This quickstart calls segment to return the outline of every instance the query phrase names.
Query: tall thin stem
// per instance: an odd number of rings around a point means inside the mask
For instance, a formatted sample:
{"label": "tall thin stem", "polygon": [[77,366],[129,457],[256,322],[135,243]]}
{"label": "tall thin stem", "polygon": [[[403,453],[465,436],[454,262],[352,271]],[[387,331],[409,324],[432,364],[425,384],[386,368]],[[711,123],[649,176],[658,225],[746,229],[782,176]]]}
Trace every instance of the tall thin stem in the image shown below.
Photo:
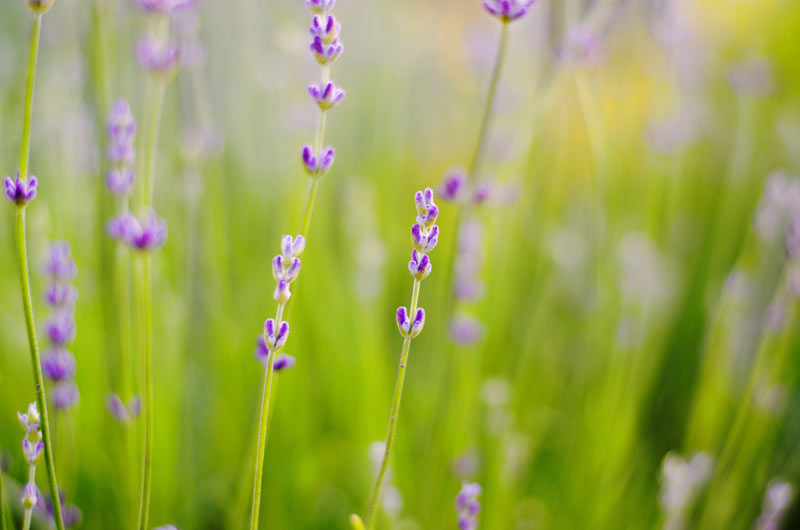
{"label": "tall thin stem", "polygon": [[139,530],[148,530],[148,525],[152,480],[153,436],[154,422],[152,357],[153,339],[151,297],[151,279],[150,262],[151,258],[149,254],[143,254],[139,263],[137,278],[140,318],[144,325],[143,356],[143,373],[145,390],[143,402],[145,421],[142,469],[142,484],[138,526]]}
{"label": "tall thin stem", "polygon": [[6,521],[7,512],[5,500],[5,495],[4,482],[2,466],[0,463],[0,530],[8,530],[7,519]]}
{"label": "tall thin stem", "polygon": [[[320,180],[319,178],[309,177],[309,186],[303,215],[303,219],[300,234],[307,240],[317,192]],[[320,108],[320,117],[315,142],[315,153],[321,157],[324,142],[324,138],[326,126],[326,120],[327,110]],[[330,66],[324,66],[322,70],[322,84],[323,86],[330,80]]]}
{"label": "tall thin stem", "polygon": [[159,79],[154,82],[152,107],[151,105],[145,148],[144,159],[145,167],[144,182],[142,200],[143,206],[151,206],[153,194],[158,142],[162,109],[166,86],[163,80]]}
{"label": "tall thin stem", "polygon": [[[271,392],[274,375],[274,368],[275,352],[271,352],[269,356],[267,369],[265,375],[260,413],[260,425],[256,456],[255,473],[250,528],[252,530],[258,530],[261,499],[261,493],[263,477],[263,465],[265,452],[269,418]],[[277,330],[282,322],[285,307],[285,303],[279,303],[277,308],[275,320]]]}
{"label": "tall thin stem", "polygon": [[493,70],[486,102],[481,122],[479,134],[468,169],[469,178],[474,182],[476,177],[475,173],[479,168],[484,150],[489,123],[490,123],[499,80],[505,60],[508,36],[508,23],[503,23],[502,28],[500,42]]}
{"label": "tall thin stem", "polygon": [[[374,485],[371,493],[366,516],[367,530],[373,530],[377,517],[377,505],[379,501],[382,484],[391,457],[396,431],[404,382],[408,357],[412,338],[406,337],[403,342],[393,399],[390,419],[388,427],[383,459]],[[421,281],[415,279],[413,289],[409,315],[416,315]]]}
{"label": "tall thin stem", "polygon": [[[53,507],[53,514],[58,530],[64,530],[54,462],[47,405],[39,352],[31,294],[26,239],[26,219],[25,204],[17,207],[15,226],[16,245],[24,311],[32,364],[36,397],[42,421],[41,428],[44,445],[45,465],[47,471]],[[33,99],[41,26],[41,13],[36,13],[34,21],[30,49],[23,115],[23,126],[19,168],[21,180],[27,180],[28,176]]]}

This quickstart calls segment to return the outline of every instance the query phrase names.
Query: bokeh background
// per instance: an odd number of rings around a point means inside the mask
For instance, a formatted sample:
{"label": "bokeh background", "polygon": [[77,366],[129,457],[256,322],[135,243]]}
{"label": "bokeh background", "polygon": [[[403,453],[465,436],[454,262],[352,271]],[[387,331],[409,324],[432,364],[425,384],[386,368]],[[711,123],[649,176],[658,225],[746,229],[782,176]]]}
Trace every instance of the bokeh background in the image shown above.
{"label": "bokeh background", "polygon": [[[800,164],[800,3],[790,0],[539,0],[529,15],[509,27],[509,48],[480,179],[494,183],[497,198],[483,209],[486,296],[468,310],[484,324],[485,335],[473,346],[453,345],[448,332],[457,207],[443,203],[439,222],[443,236],[422,291],[427,327],[412,346],[393,465],[381,528],[455,529],[454,498],[464,480],[483,484],[481,526],[488,529],[754,528],[770,483],[800,480],[800,342],[795,267],[783,241]],[[301,0],[200,0],[195,12],[172,21],[189,59],[167,89],[157,167],[155,208],[169,223],[169,241],[154,258],[156,425],[152,522],[187,529],[238,529],[247,523],[263,369],[252,354],[264,320],[274,312],[270,263],[282,234],[298,231],[307,182],[299,161],[300,147],[312,139],[318,112],[304,89],[320,75],[307,47],[309,14]],[[345,52],[332,71],[349,96],[329,117],[327,142],[337,147],[337,164],[322,183],[291,316],[292,335],[287,348],[299,364],[279,377],[266,457],[262,528],[345,529],[350,512],[363,513],[376,468],[370,454],[385,434],[401,342],[393,310],[408,303],[412,281],[406,269],[415,190],[436,185],[451,166],[466,166],[475,142],[501,27],[475,0],[338,1]],[[84,529],[133,528],[140,421],[120,425],[106,410],[107,394],[118,391],[123,369],[139,384],[139,369],[121,365],[115,301],[109,284],[113,246],[102,230],[113,204],[102,184],[105,114],[115,98],[128,98],[141,125],[148,91],[133,54],[134,41],[150,22],[127,0],[58,0],[44,19],[33,123],[32,172],[40,178],[40,195],[28,210],[35,308],[40,326],[48,313],[40,295],[47,283],[40,266],[51,240],[68,240],[79,268],[76,355],[80,404],[55,420],[57,468],[66,499],[82,509]],[[17,487],[26,474],[16,416],[34,397],[13,244],[13,208],[5,203],[0,218],[0,438],[9,505],[18,510]],[[0,10],[0,169],[15,172],[31,16],[23,1],[5,1]],[[700,452],[714,464],[698,486],[690,459]],[[667,453],[688,461],[671,475],[661,468]],[[676,517],[670,498],[687,497]],[[800,522],[789,508],[784,527]]]}

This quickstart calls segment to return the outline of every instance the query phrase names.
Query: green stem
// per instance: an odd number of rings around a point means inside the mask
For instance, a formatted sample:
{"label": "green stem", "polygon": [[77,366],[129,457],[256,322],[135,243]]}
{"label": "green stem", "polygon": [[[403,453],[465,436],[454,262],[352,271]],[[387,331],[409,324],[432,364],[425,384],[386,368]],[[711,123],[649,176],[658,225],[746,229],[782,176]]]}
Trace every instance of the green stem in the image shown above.
{"label": "green stem", "polygon": [[29,530],[30,528],[32,516],[32,509],[26,509],[24,513],[23,530]]}
{"label": "green stem", "polygon": [[[24,514],[23,530],[29,530],[31,523],[33,508],[26,508]],[[28,484],[35,484],[35,474],[36,466],[32,463],[29,467]]]}
{"label": "green stem", "polygon": [[145,419],[142,470],[142,482],[138,530],[148,530],[148,525],[152,480],[153,439],[154,423],[153,388],[153,373],[152,366],[153,340],[151,294],[151,277],[150,264],[151,258],[149,254],[143,254],[138,267],[137,284],[140,312],[140,318],[143,324],[144,337],[143,344],[143,373],[145,390],[143,401],[143,411]]}
{"label": "green stem", "polygon": [[142,197],[142,204],[145,206],[152,206],[152,201],[154,186],[154,180],[156,165],[156,159],[161,117],[166,84],[164,80],[158,79],[154,81],[154,93],[148,125],[148,133],[146,137],[145,154],[144,152],[145,160],[144,191]]}
{"label": "green stem", "polygon": [[[267,369],[265,375],[260,413],[260,425],[256,456],[255,473],[250,528],[252,530],[258,530],[261,499],[261,494],[263,474],[263,465],[266,445],[268,426],[270,414],[270,404],[274,374],[274,361],[278,351],[273,351],[269,356]],[[285,307],[285,303],[280,303],[277,308],[275,320],[275,329],[277,330],[282,322]]]}
{"label": "green stem", "polygon": [[[316,197],[320,179],[312,177],[309,180],[309,186],[303,216],[303,222],[300,233],[305,239],[307,239]],[[320,117],[315,142],[315,154],[321,157],[323,148],[326,125],[326,119],[327,111],[321,108]],[[330,75],[330,66],[325,66],[322,70],[322,82],[323,86],[329,81]]]}
{"label": "green stem", "polygon": [[2,468],[0,466],[0,530],[8,530],[7,521],[7,512],[5,500],[3,472]]}
{"label": "green stem", "polygon": [[[379,501],[382,483],[389,464],[394,443],[405,376],[408,357],[412,338],[406,337],[403,342],[393,399],[391,413],[385,445],[384,454],[380,469],[371,493],[366,515],[367,530],[373,530],[377,517],[377,505]],[[413,319],[417,309],[421,282],[415,279],[413,289],[409,316]]]}
{"label": "green stem", "polygon": [[503,22],[500,41],[491,79],[488,95],[482,119],[478,138],[468,170],[468,177],[475,183],[475,173],[479,166],[484,149],[489,123],[490,122],[500,76],[504,64],[507,46],[508,28],[508,24]]}
{"label": "green stem", "polygon": [[[63,524],[52,447],[44,384],[40,360],[31,293],[26,241],[26,221],[25,204],[17,206],[15,233],[24,311],[32,364],[37,403],[41,417],[41,426],[44,445],[45,460],[53,506],[53,513],[57,529],[63,530]],[[41,27],[41,14],[35,14],[31,40],[25,96],[24,101],[23,124],[19,169],[21,180],[27,180],[29,163],[31,127],[34,89]]]}

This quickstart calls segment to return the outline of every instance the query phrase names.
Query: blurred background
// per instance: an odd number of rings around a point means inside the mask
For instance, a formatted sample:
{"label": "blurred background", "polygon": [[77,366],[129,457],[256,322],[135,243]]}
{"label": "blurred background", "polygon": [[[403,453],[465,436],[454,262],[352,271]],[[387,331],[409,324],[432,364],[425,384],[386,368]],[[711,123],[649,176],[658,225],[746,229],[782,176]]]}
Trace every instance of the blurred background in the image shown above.
{"label": "blurred background", "polygon": [[[800,203],[800,39],[800,3],[790,0],[539,0],[528,15],[509,26],[509,46],[479,180],[491,184],[491,199],[480,210],[483,297],[462,307],[472,334],[453,324],[452,267],[456,250],[457,206],[440,201],[442,238],[420,296],[428,324],[412,345],[394,457],[380,528],[456,529],[455,497],[464,480],[482,483],[482,529],[755,528],[799,527],[791,495],[800,476],[800,283],[791,250]],[[187,529],[239,529],[247,525],[263,371],[253,352],[265,318],[273,315],[271,262],[282,234],[299,231],[307,183],[299,152],[313,137],[319,112],[305,91],[320,71],[308,49],[310,15],[301,0],[199,0],[197,7],[172,19],[173,35],[182,43],[184,66],[166,90],[154,197],[156,210],[169,224],[168,244],[153,257],[156,427],[152,522]],[[407,269],[415,190],[438,185],[451,167],[467,166],[476,139],[502,26],[474,0],[339,1],[336,6],[345,52],[332,68],[333,79],[349,92],[346,101],[329,114],[326,142],[337,147],[337,162],[321,187],[290,319],[293,333],[286,349],[298,366],[280,374],[266,453],[262,529],[345,529],[350,512],[363,514],[386,429],[400,348],[393,311],[408,303],[412,282]],[[81,508],[83,529],[133,528],[135,524],[140,422],[114,420],[105,403],[127,372],[139,388],[140,369],[122,364],[110,265],[115,248],[103,229],[115,206],[103,183],[106,115],[114,99],[126,98],[143,129],[148,89],[132,49],[150,21],[130,0],[58,0],[44,18],[33,122],[31,170],[40,180],[38,199],[28,208],[28,234],[37,320],[41,329],[48,312],[41,294],[48,283],[41,266],[51,240],[67,240],[78,267],[77,338],[73,344],[81,402],[53,419],[58,476],[67,502]],[[34,399],[13,242],[13,208],[5,204],[0,215],[0,440],[8,506],[19,514],[19,486],[26,474],[16,413]],[[31,14],[22,0],[0,6],[0,169],[11,176],[16,169]]]}

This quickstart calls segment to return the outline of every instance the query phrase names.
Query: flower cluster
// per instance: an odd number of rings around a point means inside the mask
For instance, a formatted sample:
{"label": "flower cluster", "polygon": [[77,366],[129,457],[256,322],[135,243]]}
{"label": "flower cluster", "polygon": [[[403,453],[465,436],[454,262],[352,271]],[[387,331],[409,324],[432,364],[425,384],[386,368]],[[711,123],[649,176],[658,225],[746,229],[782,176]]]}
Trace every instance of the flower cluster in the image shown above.
{"label": "flower cluster", "polygon": [[[415,202],[417,213],[416,223],[412,226],[411,237],[413,249],[411,259],[408,264],[409,271],[416,281],[420,282],[428,276],[433,268],[428,254],[434,249],[438,242],[439,232],[439,227],[435,224],[439,214],[439,209],[434,200],[434,192],[430,187],[415,193]],[[425,311],[421,308],[412,307],[410,311],[405,307],[399,307],[396,312],[396,321],[402,336],[409,339],[416,337],[422,330],[425,320]]]}
{"label": "flower cluster", "polygon": [[476,483],[464,483],[455,500],[455,507],[458,514],[458,526],[460,530],[476,530],[478,527],[478,516],[481,506],[477,498],[481,495],[482,489],[480,485]]}
{"label": "flower cluster", "polygon": [[36,197],[38,181],[35,176],[31,176],[27,181],[20,178],[20,173],[18,170],[13,181],[10,177],[5,177],[4,185],[7,198],[19,206],[23,206],[30,202]]}
{"label": "flower cluster", "polygon": [[125,243],[133,249],[143,252],[155,251],[163,246],[167,237],[167,229],[166,222],[151,210],[141,221],[131,214],[125,213],[111,220],[106,227],[110,236]]}
{"label": "flower cluster", "polygon": [[133,188],[134,176],[133,163],[135,159],[134,140],[136,129],[136,121],[131,111],[129,103],[125,100],[118,100],[113,106],[107,126],[107,132],[109,143],[107,155],[112,167],[106,175],[106,183],[110,192],[117,196],[129,196]]}
{"label": "flower cluster", "polygon": [[30,468],[29,475],[29,479],[23,490],[22,504],[26,510],[31,510],[36,506],[39,494],[35,484],[35,468],[44,451],[44,444],[40,428],[41,420],[37,406],[35,402],[29,405],[26,413],[18,412],[18,418],[25,431],[25,434],[22,441],[22,448],[24,457]]}
{"label": "flower cluster", "polygon": [[536,0],[485,0],[483,3],[485,10],[505,23],[519,19],[526,14]]}
{"label": "flower cluster", "polygon": [[[168,79],[176,72],[181,56],[181,48],[177,43],[161,39],[153,34],[147,34],[140,38],[136,45],[135,54],[140,66],[151,74],[155,79]],[[136,5],[145,12],[168,16],[176,11],[194,6],[196,0],[133,0]]]}
{"label": "flower cluster", "polygon": [[77,298],[77,289],[70,283],[77,273],[77,268],[72,257],[69,244],[65,241],[56,241],[51,243],[49,252],[44,265],[44,271],[51,281],[44,294],[45,300],[52,310],[52,314],[46,325],[46,332],[51,344],[42,357],[42,367],[45,377],[55,383],[51,393],[53,403],[57,410],[70,409],[79,400],[79,393],[74,380],[76,364],[73,354],[66,347],[74,340],[76,331],[74,316],[75,303]]}
{"label": "flower cluster", "polygon": [[[276,282],[276,287],[272,298],[279,304],[278,315],[283,313],[282,309],[291,297],[290,285],[299,277],[301,265],[300,257],[305,249],[305,238],[300,235],[293,237],[289,235],[283,235],[281,242],[281,253],[273,258],[272,265],[273,276]],[[287,341],[289,332],[289,323],[278,319],[269,318],[265,321],[263,334],[259,338],[255,353],[256,357],[267,365],[271,355],[275,355],[273,362],[273,369],[279,371],[292,368],[295,364],[295,358],[289,355],[279,353]]]}
{"label": "flower cluster", "polygon": [[659,498],[667,523],[664,528],[680,528],[684,526],[684,522],[687,515],[703,487],[710,478],[713,466],[713,460],[705,453],[701,452],[696,454],[689,460],[671,453],[665,456],[662,466],[662,485]]}
{"label": "flower cluster", "polygon": [[790,483],[778,480],[770,482],[763,501],[763,510],[756,523],[756,530],[778,530],[781,526],[788,510],[792,503],[794,496],[794,488]]}
{"label": "flower cluster", "polygon": [[305,145],[302,151],[302,159],[305,170],[312,178],[319,179],[326,175],[334,163],[335,155],[335,149],[331,147],[322,147],[323,135],[324,114],[344,100],[346,94],[344,90],[329,79],[329,66],[342,54],[343,46],[338,37],[341,28],[340,24],[330,12],[334,6],[336,0],[306,0],[306,6],[314,13],[309,30],[312,38],[309,46],[312,53],[319,64],[323,67],[322,80],[318,83],[309,85],[308,92],[313,101],[320,107],[321,117],[318,146]]}

